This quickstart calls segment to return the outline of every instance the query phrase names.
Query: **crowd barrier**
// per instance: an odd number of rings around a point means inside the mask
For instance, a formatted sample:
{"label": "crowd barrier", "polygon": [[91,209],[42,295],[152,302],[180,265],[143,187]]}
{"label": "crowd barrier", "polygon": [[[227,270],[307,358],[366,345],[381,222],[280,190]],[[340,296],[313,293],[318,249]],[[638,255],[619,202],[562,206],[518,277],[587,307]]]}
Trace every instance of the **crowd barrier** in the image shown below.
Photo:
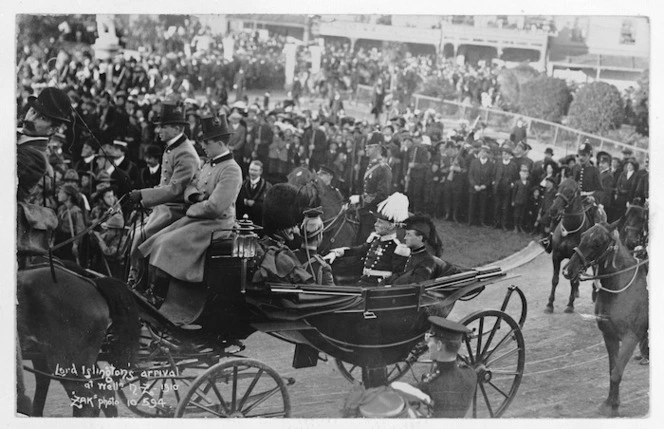
{"label": "crowd barrier", "polygon": [[[441,114],[444,119],[451,120],[467,120],[472,124],[478,117],[492,130],[499,133],[510,133],[515,125],[518,118],[522,118],[527,123],[527,136],[543,145],[559,148],[564,153],[574,153],[585,139],[588,139],[596,151],[605,151],[611,155],[620,157],[621,150],[628,148],[632,150],[637,161],[643,162],[648,153],[648,149],[620,142],[555,123],[539,119],[500,110],[464,104],[459,102],[439,99],[418,94],[413,94],[413,107],[421,111],[432,109]],[[358,85],[355,100],[358,104],[371,104],[373,88],[365,85]]]}

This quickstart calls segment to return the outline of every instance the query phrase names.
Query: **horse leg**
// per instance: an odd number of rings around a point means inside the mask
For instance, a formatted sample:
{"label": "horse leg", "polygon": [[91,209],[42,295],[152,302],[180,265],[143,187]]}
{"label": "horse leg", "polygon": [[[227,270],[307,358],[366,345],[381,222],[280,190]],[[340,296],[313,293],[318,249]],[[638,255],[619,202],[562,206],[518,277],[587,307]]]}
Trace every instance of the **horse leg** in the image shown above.
{"label": "horse leg", "polygon": [[555,299],[555,294],[556,288],[559,282],[560,271],[561,265],[561,260],[556,253],[552,256],[553,264],[553,268],[552,285],[548,301],[545,310],[546,313],[552,313],[554,308],[553,304]]}
{"label": "horse leg", "polygon": [[622,338],[622,344],[619,345],[619,351],[610,375],[610,392],[605,405],[610,406],[609,415],[611,417],[616,417],[619,415],[618,410],[620,402],[619,397],[619,387],[624,371],[624,370],[636,347],[639,342],[639,338],[637,336],[630,332]]}
{"label": "horse leg", "polygon": [[607,350],[609,361],[610,385],[609,394],[607,398],[600,407],[599,411],[602,415],[609,416],[613,409],[613,403],[617,401],[618,395],[617,390],[618,386],[614,384],[612,375],[616,366],[616,362],[620,348],[620,341],[616,336],[609,334],[603,332],[604,343]]}
{"label": "horse leg", "polygon": [[573,313],[574,311],[574,303],[575,299],[579,296],[579,282],[578,278],[575,279],[570,281],[571,288],[570,290],[570,294],[568,303],[564,311],[566,313]]}
{"label": "horse leg", "polygon": [[[50,378],[36,373],[35,376],[35,391],[33,401],[33,405],[32,416],[39,417],[43,416],[43,412],[48,391],[50,384]],[[50,373],[48,364],[45,358],[41,357],[32,360],[34,369],[46,373]]]}

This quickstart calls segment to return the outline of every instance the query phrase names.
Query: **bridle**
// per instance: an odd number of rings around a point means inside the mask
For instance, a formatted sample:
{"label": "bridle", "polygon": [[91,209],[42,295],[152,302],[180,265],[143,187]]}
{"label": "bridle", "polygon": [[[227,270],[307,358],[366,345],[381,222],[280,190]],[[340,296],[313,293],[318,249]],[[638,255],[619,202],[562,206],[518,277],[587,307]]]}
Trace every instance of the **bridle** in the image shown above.
{"label": "bridle", "polygon": [[[621,270],[601,275],[593,276],[584,276],[582,273],[579,277],[579,281],[599,280],[614,277],[629,271],[634,271],[633,276],[626,286],[618,290],[607,289],[596,282],[594,287],[602,291],[613,294],[617,294],[623,292],[633,285],[636,279],[640,266],[649,263],[648,259],[641,261],[637,258],[633,256],[637,263]],[[607,265],[609,256],[613,255],[613,265],[615,268],[615,252],[619,246],[615,238],[611,238],[608,244],[604,251],[590,261],[577,246],[573,250],[581,261],[582,272],[589,267],[598,265],[603,262]],[[611,233],[603,224],[597,224],[597,226],[607,233],[611,237]]]}

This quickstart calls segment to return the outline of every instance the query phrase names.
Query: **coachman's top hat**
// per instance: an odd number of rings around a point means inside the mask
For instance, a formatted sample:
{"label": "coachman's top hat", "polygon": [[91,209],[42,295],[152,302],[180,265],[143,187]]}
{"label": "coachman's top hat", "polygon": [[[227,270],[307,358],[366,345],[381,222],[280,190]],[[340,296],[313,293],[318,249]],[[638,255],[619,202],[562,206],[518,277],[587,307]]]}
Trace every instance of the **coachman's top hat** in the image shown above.
{"label": "coachman's top hat", "polygon": [[201,140],[208,140],[232,135],[233,133],[229,128],[228,123],[226,119],[226,115],[221,115],[217,116],[213,116],[201,118],[201,129],[202,133]]}
{"label": "coachman's top hat", "polygon": [[72,122],[71,116],[72,108],[70,99],[65,92],[59,89],[51,87],[47,87],[41,91],[38,97],[30,96],[28,99],[28,105],[41,114],[53,120],[63,122],[69,124]]}
{"label": "coachman's top hat", "polygon": [[162,103],[161,110],[159,115],[155,122],[155,125],[185,125],[188,123],[185,116],[185,110],[181,105],[169,103]]}

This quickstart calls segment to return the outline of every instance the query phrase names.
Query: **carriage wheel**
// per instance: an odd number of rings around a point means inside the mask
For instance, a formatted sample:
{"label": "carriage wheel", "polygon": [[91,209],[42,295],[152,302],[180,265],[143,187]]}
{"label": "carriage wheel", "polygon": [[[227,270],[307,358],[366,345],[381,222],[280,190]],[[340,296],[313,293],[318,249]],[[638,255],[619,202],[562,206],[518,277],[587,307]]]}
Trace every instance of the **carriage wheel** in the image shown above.
{"label": "carriage wheel", "polygon": [[263,417],[290,417],[290,399],[284,381],[275,370],[256,360],[250,359],[231,359],[211,367],[195,380],[178,405],[175,413],[175,417],[217,417],[226,418]]}
{"label": "carriage wheel", "polygon": [[460,321],[473,332],[466,336],[459,352],[459,358],[469,366],[474,369],[477,375],[477,387],[472,403],[472,416],[478,418],[494,418],[502,416],[514,398],[521,382],[525,364],[525,348],[523,336],[517,322],[504,312],[496,310],[474,312]]}
{"label": "carriage wheel", "polygon": [[[404,360],[387,366],[387,379],[388,383],[399,380],[402,377],[412,369],[414,363],[416,363],[420,357],[429,350],[425,341],[420,341]],[[335,358],[335,364],[342,376],[347,380],[352,383],[356,381],[362,380],[362,367],[357,365],[353,365],[345,362],[339,359]]]}
{"label": "carriage wheel", "polygon": [[[189,388],[195,378],[194,369],[206,369],[211,365],[196,358],[176,361],[168,348],[154,344],[145,321],[141,332],[139,358],[141,362],[149,363],[149,366],[140,366],[132,371],[133,376],[122,379],[122,387],[117,391],[120,401],[131,411],[135,414],[142,417],[173,417],[176,407]],[[174,377],[168,376],[176,373]]]}

